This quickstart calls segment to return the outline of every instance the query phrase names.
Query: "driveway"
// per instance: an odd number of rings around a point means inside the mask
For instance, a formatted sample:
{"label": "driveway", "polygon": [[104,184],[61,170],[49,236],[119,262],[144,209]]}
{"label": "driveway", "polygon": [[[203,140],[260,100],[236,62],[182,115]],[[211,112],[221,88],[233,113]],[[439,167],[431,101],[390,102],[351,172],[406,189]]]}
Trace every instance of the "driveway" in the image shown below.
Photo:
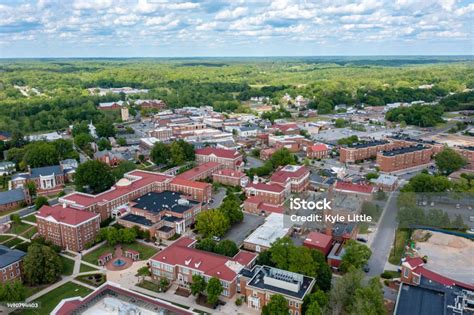
{"label": "driveway", "polygon": [[213,202],[210,203],[209,206],[210,209],[214,209],[220,207],[221,204],[226,195],[226,189],[221,187],[218,190],[214,195],[213,193]]}
{"label": "driveway", "polygon": [[247,237],[257,228],[264,223],[265,217],[247,213],[244,213],[244,220],[240,223],[233,226],[226,234],[223,238],[234,241],[239,247]]}
{"label": "driveway", "polygon": [[264,163],[263,161],[259,159],[248,155],[247,157],[247,161],[244,167],[246,168],[246,169],[259,167],[263,165]]}

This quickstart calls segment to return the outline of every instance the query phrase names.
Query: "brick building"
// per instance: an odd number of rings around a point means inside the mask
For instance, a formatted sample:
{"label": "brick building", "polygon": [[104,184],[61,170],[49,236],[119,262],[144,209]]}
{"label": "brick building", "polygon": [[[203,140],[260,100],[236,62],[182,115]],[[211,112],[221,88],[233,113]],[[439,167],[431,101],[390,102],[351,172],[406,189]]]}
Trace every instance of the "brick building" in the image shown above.
{"label": "brick building", "polygon": [[260,152],[260,159],[265,160],[269,160],[271,157],[277,150],[276,148],[265,148],[267,149],[262,149]]}
{"label": "brick building", "polygon": [[309,169],[304,166],[298,165],[287,165],[274,172],[270,179],[270,182],[279,184],[283,186],[290,186],[290,191],[293,193],[298,193],[302,192],[306,190],[309,184],[309,176],[310,174]]}
{"label": "brick building", "polygon": [[235,150],[230,150],[214,148],[206,147],[208,148],[198,149],[195,151],[196,155],[196,162],[199,164],[203,164],[209,162],[215,162],[219,163],[223,165],[227,168],[236,169],[240,169],[243,165],[243,155],[239,152]]}
{"label": "brick building", "polygon": [[246,268],[240,271],[239,277],[241,294],[245,295],[248,307],[256,311],[261,311],[264,306],[270,301],[272,295],[279,294],[283,296],[288,302],[289,314],[298,315],[302,315],[302,306],[304,297],[310,293],[315,283],[315,279],[304,275],[288,271],[267,266],[256,265],[251,269]]}
{"label": "brick building", "polygon": [[300,130],[296,123],[284,123],[280,124],[276,124],[271,127],[273,128],[285,135],[299,135]]}
{"label": "brick building", "polygon": [[31,197],[29,193],[28,189],[20,188],[0,192],[0,211],[4,211],[14,209],[24,204],[31,204]]}
{"label": "brick building", "polygon": [[58,204],[54,206],[44,205],[36,214],[38,232],[41,236],[64,249],[68,249],[77,252],[82,251],[87,243],[93,242],[100,229],[100,215],[87,211],[74,209],[69,207],[64,207]]}
{"label": "brick building", "polygon": [[14,175],[9,182],[9,190],[13,189],[26,187],[27,182],[31,182],[35,184],[37,195],[43,195],[56,194],[60,192],[64,187],[67,177],[64,171],[60,165],[53,166],[49,166],[37,168],[32,168],[27,171],[29,172]]}
{"label": "brick building", "polygon": [[161,110],[166,109],[167,105],[163,100],[135,100],[134,103],[139,106],[142,108],[140,109],[150,109]]}
{"label": "brick building", "polygon": [[253,182],[248,184],[245,188],[246,195],[247,197],[256,196],[260,197],[262,200],[264,202],[276,205],[282,205],[290,194],[290,188],[287,186],[283,186],[279,184],[275,183],[257,183]]}
{"label": "brick building", "polygon": [[228,257],[201,250],[194,248],[195,240],[183,237],[177,241],[152,257],[150,263],[152,278],[159,280],[163,277],[167,278],[171,282],[176,284],[180,287],[189,290],[193,275],[201,275],[207,282],[213,277],[217,277],[220,281],[223,287],[222,297],[226,298],[230,298],[234,296],[238,289],[238,272],[244,268],[252,268],[257,255],[246,251],[240,251],[233,257]]}
{"label": "brick building", "polygon": [[233,186],[240,186],[244,187],[248,184],[249,180],[247,176],[242,172],[237,170],[229,169],[223,169],[217,171],[212,174],[213,180],[213,182],[220,183],[224,185]]}
{"label": "brick building", "polygon": [[174,178],[169,185],[169,189],[173,191],[179,192],[186,196],[190,199],[196,200],[200,202],[207,203],[209,202],[212,196],[212,185],[207,183],[194,181],[180,178]]}
{"label": "brick building", "polygon": [[320,143],[321,144],[316,144],[308,146],[306,150],[306,156],[311,159],[324,159],[329,157],[329,148],[327,145]]}
{"label": "brick building", "polygon": [[212,177],[212,174],[220,170],[224,167],[222,164],[215,162],[206,162],[180,174],[176,176],[176,178],[180,178],[188,180],[192,180],[194,181],[201,180]]}
{"label": "brick building", "polygon": [[421,144],[419,145],[408,147],[387,151],[380,152],[377,154],[377,158],[376,162],[379,166],[381,171],[386,172],[391,172],[405,169],[430,163],[434,152],[432,148]]}
{"label": "brick building", "polygon": [[455,151],[465,158],[467,164],[465,167],[468,169],[474,169],[474,146],[460,146],[462,147],[458,147],[454,148]]}
{"label": "brick building", "polygon": [[149,132],[150,137],[153,137],[161,141],[166,141],[170,140],[173,136],[173,129],[168,127],[159,127]]}
{"label": "brick building", "polygon": [[339,151],[340,155],[340,162],[345,163],[351,163],[377,157],[377,153],[383,151],[394,149],[394,145],[390,142],[386,140],[375,140],[361,143],[357,143],[347,146],[341,147]]}
{"label": "brick building", "polygon": [[342,181],[337,181],[331,188],[331,193],[345,194],[357,197],[361,199],[369,201],[373,199],[373,193],[377,190],[374,186],[368,183],[354,183]]}
{"label": "brick building", "polygon": [[247,198],[244,202],[244,211],[251,213],[257,214],[259,215],[263,213],[267,215],[271,214],[272,213],[283,213],[285,209],[281,206],[265,202],[264,201],[261,197],[256,196],[252,196]]}
{"label": "brick building", "polygon": [[328,255],[332,247],[333,243],[333,241],[332,236],[317,232],[310,232],[307,236],[303,243],[303,246],[320,251],[322,253],[326,256]]}
{"label": "brick building", "polygon": [[22,263],[23,259],[26,254],[25,252],[15,249],[11,249],[3,245],[0,245],[0,284],[17,280],[21,281],[22,271]]}

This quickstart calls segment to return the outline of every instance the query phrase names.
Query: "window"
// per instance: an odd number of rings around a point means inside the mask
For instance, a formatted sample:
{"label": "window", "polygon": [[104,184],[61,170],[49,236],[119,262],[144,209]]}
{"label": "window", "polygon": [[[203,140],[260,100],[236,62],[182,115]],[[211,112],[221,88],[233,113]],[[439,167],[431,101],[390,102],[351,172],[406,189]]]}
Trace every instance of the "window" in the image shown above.
{"label": "window", "polygon": [[406,266],[403,271],[403,274],[404,278],[408,278],[409,272],[409,270]]}

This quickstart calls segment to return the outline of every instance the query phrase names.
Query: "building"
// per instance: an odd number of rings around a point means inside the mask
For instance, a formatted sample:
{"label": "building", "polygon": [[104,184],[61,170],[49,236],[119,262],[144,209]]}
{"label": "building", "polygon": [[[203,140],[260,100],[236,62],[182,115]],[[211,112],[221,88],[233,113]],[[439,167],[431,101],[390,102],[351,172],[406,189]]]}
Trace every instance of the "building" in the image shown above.
{"label": "building", "polygon": [[129,114],[129,110],[127,106],[126,108],[125,106],[121,108],[121,120],[124,122],[128,121],[130,118]]}
{"label": "building", "polygon": [[377,153],[377,158],[376,162],[379,166],[381,171],[386,172],[392,172],[427,164],[431,162],[431,159],[433,155],[433,148],[419,144],[414,146],[397,149],[389,151],[383,151]]}
{"label": "building", "polygon": [[240,251],[233,257],[228,257],[205,251],[194,248],[195,240],[183,237],[158,253],[150,259],[150,264],[152,276],[155,279],[167,278],[170,282],[175,283],[181,288],[189,290],[193,275],[201,275],[207,282],[213,277],[217,277],[220,281],[224,289],[221,296],[225,298],[230,298],[234,296],[237,291],[238,286],[237,281],[239,272],[243,269],[252,267],[257,256],[256,254],[245,251]]}
{"label": "building", "polygon": [[269,160],[271,157],[277,150],[276,148],[268,148],[266,149],[262,149],[260,152],[260,159],[265,160]]}
{"label": "building", "polygon": [[314,144],[307,147],[306,154],[307,158],[314,159],[324,159],[329,157],[329,147],[326,145],[321,143],[319,144]]}
{"label": "building", "polygon": [[170,140],[173,136],[173,129],[168,127],[158,127],[160,128],[155,128],[155,129],[149,132],[150,137],[155,138],[160,141],[163,142]]}
{"label": "building", "polygon": [[31,182],[35,184],[36,190],[38,195],[42,195],[55,194],[59,193],[64,187],[66,177],[62,168],[59,164],[54,166],[49,166],[37,168],[32,168],[27,172],[14,175],[9,182],[9,189],[21,188],[26,187],[27,182]]}
{"label": "building", "polygon": [[176,177],[171,181],[169,185],[169,189],[173,191],[179,192],[186,196],[190,199],[196,200],[203,203],[208,203],[212,196],[212,185],[207,183],[194,181]]}
{"label": "building", "polygon": [[380,174],[378,178],[371,180],[372,183],[376,186],[378,190],[389,191],[393,191],[397,188],[398,184],[398,177],[392,175],[384,174]]}
{"label": "building", "polygon": [[107,102],[99,103],[99,110],[118,110],[122,108],[122,107],[125,103],[122,101],[117,101],[115,102]]}
{"label": "building", "polygon": [[197,166],[176,176],[176,178],[180,178],[188,180],[196,181],[201,180],[212,177],[214,173],[218,171],[223,168],[223,165],[219,163],[215,162],[207,162],[205,163]]}
{"label": "building", "polygon": [[264,214],[269,215],[272,213],[284,213],[284,209],[283,206],[276,205],[265,202],[264,201],[261,197],[256,196],[252,196],[245,199],[244,204],[244,211],[260,215],[263,213]]}
{"label": "building", "polygon": [[31,198],[28,189],[20,188],[14,189],[0,192],[0,211],[4,211],[14,209],[22,205],[31,203]]}
{"label": "building", "polygon": [[9,175],[15,172],[15,163],[8,161],[3,161],[5,162],[0,162],[0,176]]}
{"label": "building", "polygon": [[135,100],[134,102],[136,106],[137,105],[141,107],[141,109],[147,109],[162,110],[166,109],[167,105],[163,100]]}
{"label": "building", "polygon": [[59,204],[54,206],[44,205],[36,214],[38,232],[41,236],[64,249],[80,252],[85,248],[87,243],[91,243],[95,240],[100,228],[100,218],[99,214],[87,211],[66,207]]}
{"label": "building", "polygon": [[113,151],[109,150],[106,150],[102,151],[98,151],[94,153],[94,159],[102,162],[108,165],[113,167],[118,165],[122,161],[127,160],[123,155],[121,152]]}
{"label": "building", "polygon": [[257,265],[251,269],[243,269],[240,273],[240,292],[246,297],[247,307],[259,312],[270,300],[272,295],[279,294],[283,296],[288,302],[289,310],[289,314],[298,315],[302,315],[302,306],[304,297],[310,293],[315,283],[315,279],[304,275],[288,271],[267,266]]}
{"label": "building", "polygon": [[215,162],[219,163],[223,165],[227,168],[236,169],[240,169],[243,165],[243,155],[239,152],[234,150],[230,150],[214,148],[206,147],[208,148],[198,149],[195,151],[196,157],[196,162],[199,164],[203,164],[209,162]]}
{"label": "building", "polygon": [[282,123],[280,124],[276,124],[272,126],[274,128],[281,133],[285,135],[299,135],[300,131],[300,130],[296,123]]}
{"label": "building", "polygon": [[130,202],[130,213],[124,215],[119,217],[118,222],[122,225],[128,227],[138,226],[143,230],[149,231],[151,236],[155,236],[156,238],[167,239],[178,233],[183,234],[191,224],[193,224],[197,215],[202,211],[201,203],[194,201],[182,198],[179,193],[167,191],[161,192],[150,192]]}
{"label": "building", "polygon": [[243,248],[249,250],[259,253],[268,250],[275,241],[286,236],[290,234],[292,230],[290,226],[289,228],[285,223],[289,223],[289,219],[287,222],[284,219],[284,215],[280,213],[271,213],[266,219],[264,224],[259,227],[244,240],[243,244]]}
{"label": "building", "polygon": [[17,280],[21,281],[22,273],[22,262],[23,258],[26,254],[25,252],[15,249],[11,249],[3,245],[0,245],[0,284]]}
{"label": "building", "polygon": [[466,168],[469,169],[473,170],[474,168],[474,146],[460,146],[462,147],[458,147],[454,148],[457,153],[464,157],[467,163]]}
{"label": "building", "polygon": [[344,256],[345,250],[343,244],[344,243],[336,242],[327,256],[327,261],[329,266],[337,269],[340,265],[342,260],[343,254]]}
{"label": "building", "polygon": [[345,194],[357,197],[357,198],[369,201],[373,199],[373,193],[377,190],[374,186],[368,183],[354,183],[342,181],[337,181],[332,188],[332,193]]}
{"label": "building", "polygon": [[393,148],[393,144],[386,140],[376,140],[372,141],[364,142],[360,143],[356,143],[342,147],[341,147],[339,151],[340,155],[340,162],[345,163],[353,163],[357,161],[360,161],[377,157],[377,153],[383,151],[390,150]]}
{"label": "building", "polygon": [[298,165],[287,165],[274,172],[270,179],[270,182],[279,184],[283,186],[289,186],[292,193],[298,193],[302,192],[306,190],[309,184],[309,178],[310,174],[309,169],[304,166]]}
{"label": "building", "polygon": [[288,186],[284,186],[277,183],[260,183],[255,181],[250,183],[245,187],[246,196],[248,197],[255,196],[260,197],[262,201],[268,203],[276,205],[283,205],[290,193],[290,189]]}
{"label": "building", "polygon": [[441,315],[470,314],[474,314],[474,286],[471,284],[464,283],[451,279],[427,269],[426,264],[422,259],[418,257],[408,258],[402,263],[401,280],[402,283],[399,289],[396,306],[393,314],[399,315],[408,314],[420,315],[427,314]]}
{"label": "building", "polygon": [[155,297],[152,298],[140,293],[122,287],[118,284],[108,281],[84,297],[73,297],[62,300],[51,312],[52,315],[89,314],[153,314],[164,314],[191,315],[198,314],[192,311]]}
{"label": "building", "polygon": [[320,251],[322,253],[326,256],[328,255],[331,249],[333,244],[333,241],[332,236],[317,232],[310,232],[307,236],[303,243],[303,246]]}
{"label": "building", "polygon": [[225,185],[232,186],[239,186],[244,187],[248,184],[249,180],[248,176],[247,176],[242,172],[237,170],[229,169],[223,169],[217,171],[212,174],[213,182],[218,183]]}

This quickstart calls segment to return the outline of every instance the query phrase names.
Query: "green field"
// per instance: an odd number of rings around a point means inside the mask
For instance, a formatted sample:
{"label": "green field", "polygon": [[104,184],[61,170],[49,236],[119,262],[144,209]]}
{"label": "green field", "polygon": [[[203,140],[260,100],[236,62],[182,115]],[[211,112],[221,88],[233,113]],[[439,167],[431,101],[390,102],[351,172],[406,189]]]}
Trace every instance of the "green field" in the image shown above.
{"label": "green field", "polygon": [[125,244],[123,245],[123,249],[125,249],[129,248],[140,252],[140,260],[146,260],[150,258],[159,250],[155,248],[150,246],[145,245],[141,243],[136,242],[132,244]]}
{"label": "green field", "polygon": [[42,296],[33,302],[39,302],[40,307],[41,308],[37,309],[24,310],[13,313],[20,315],[41,315],[48,314],[58,305],[60,301],[66,298],[74,297],[79,296],[83,297],[87,295],[93,291],[76,283],[68,282]]}
{"label": "green field", "polygon": [[96,271],[97,269],[85,264],[81,264],[80,266],[80,270],[81,274],[83,272]]}
{"label": "green field", "polygon": [[105,253],[108,252],[114,253],[114,249],[113,247],[108,245],[109,244],[103,244],[105,245],[101,246],[95,250],[83,256],[82,259],[83,260],[92,264],[97,265],[97,261],[100,256]]}
{"label": "green field", "polygon": [[14,238],[2,244],[3,245],[4,245],[11,248],[14,246],[19,244],[23,242],[23,240],[19,238]]}
{"label": "green field", "polygon": [[13,236],[4,235],[0,235],[0,244],[12,238]]}
{"label": "green field", "polygon": [[8,233],[13,234],[20,234],[27,230],[28,229],[32,227],[32,225],[27,224],[23,222],[18,223],[20,224],[14,223],[13,222],[12,227],[8,232]]}
{"label": "green field", "polygon": [[32,215],[29,215],[25,217],[22,218],[23,221],[26,221],[36,223],[36,218],[35,214],[30,214]]}
{"label": "green field", "polygon": [[63,264],[63,268],[62,273],[64,275],[70,275],[73,273],[74,265],[74,261],[70,259],[63,256],[60,256],[60,258]]}

